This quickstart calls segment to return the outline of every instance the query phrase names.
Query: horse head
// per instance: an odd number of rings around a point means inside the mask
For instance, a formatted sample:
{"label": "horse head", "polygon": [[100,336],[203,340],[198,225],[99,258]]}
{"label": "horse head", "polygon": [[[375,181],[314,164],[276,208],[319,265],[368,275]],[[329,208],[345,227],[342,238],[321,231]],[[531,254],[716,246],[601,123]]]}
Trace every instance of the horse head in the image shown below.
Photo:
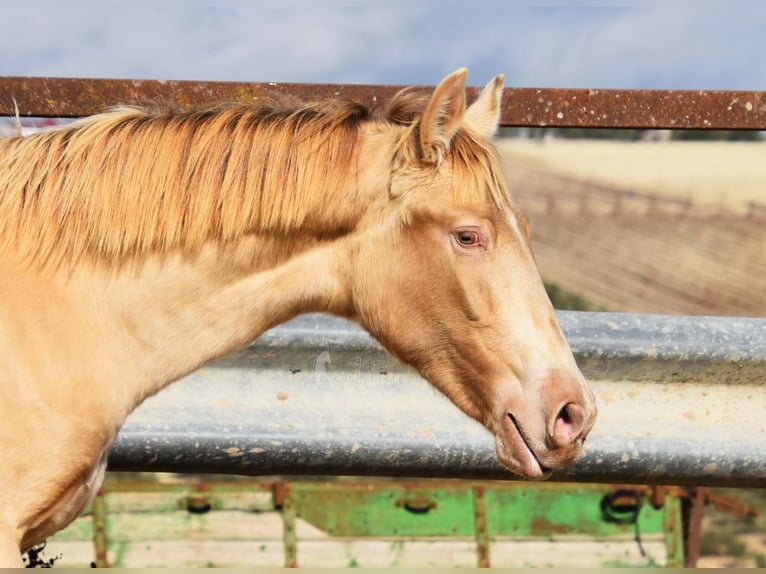
{"label": "horse head", "polygon": [[465,69],[446,76],[422,107],[410,93],[395,97],[389,117],[397,119],[386,198],[369,207],[369,216],[360,222],[359,239],[351,253],[354,316],[393,355],[413,367],[468,415],[484,424],[496,437],[497,455],[504,467],[533,480],[548,477],[552,470],[574,463],[596,418],[595,400],[561,331],[533,257],[528,220],[510,198],[490,139],[498,125],[504,77],[494,77],[471,106],[466,108]]}

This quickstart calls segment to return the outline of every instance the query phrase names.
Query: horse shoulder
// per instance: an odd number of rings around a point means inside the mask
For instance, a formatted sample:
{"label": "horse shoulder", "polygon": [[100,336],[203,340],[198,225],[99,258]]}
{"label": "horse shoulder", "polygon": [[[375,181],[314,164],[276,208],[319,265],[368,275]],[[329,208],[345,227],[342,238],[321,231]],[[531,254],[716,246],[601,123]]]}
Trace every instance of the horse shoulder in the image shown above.
{"label": "horse shoulder", "polygon": [[0,259],[0,394],[11,399],[0,401],[0,452],[3,456],[0,471],[0,492],[15,503],[0,509],[0,531],[16,532],[17,544],[28,539],[32,543],[66,525],[84,509],[99,486],[106,460],[105,453],[116,432],[91,383],[97,372],[89,373],[88,357],[94,345],[82,335],[85,326],[71,306],[64,289],[41,273]]}

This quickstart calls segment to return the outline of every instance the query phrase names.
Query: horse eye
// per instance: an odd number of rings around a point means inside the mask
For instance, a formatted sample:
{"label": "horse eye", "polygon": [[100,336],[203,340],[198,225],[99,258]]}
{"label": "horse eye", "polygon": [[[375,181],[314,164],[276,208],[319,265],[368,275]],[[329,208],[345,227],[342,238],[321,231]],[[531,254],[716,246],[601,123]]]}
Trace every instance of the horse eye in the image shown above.
{"label": "horse eye", "polygon": [[456,234],[456,238],[458,242],[462,245],[467,246],[477,245],[479,242],[479,238],[477,232],[473,231],[458,231]]}

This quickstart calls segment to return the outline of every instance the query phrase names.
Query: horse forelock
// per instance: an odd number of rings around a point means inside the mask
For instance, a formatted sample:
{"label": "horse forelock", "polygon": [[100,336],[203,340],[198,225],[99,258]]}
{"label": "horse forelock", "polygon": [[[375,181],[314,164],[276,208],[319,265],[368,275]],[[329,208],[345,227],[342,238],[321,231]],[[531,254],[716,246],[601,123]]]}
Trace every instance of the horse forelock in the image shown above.
{"label": "horse forelock", "polygon": [[[500,163],[500,159],[496,149],[490,141],[477,138],[465,129],[459,129],[437,164],[421,166],[427,169],[439,169],[441,161],[448,162],[452,173],[452,199],[457,206],[491,204],[504,213],[513,209]],[[391,101],[386,111],[386,119],[390,122],[407,127],[400,137],[396,152],[399,164],[411,166],[417,165],[424,154],[420,148],[419,123],[430,95],[413,88],[406,88],[398,93]]]}
{"label": "horse forelock", "polygon": [[494,205],[502,214],[514,210],[501,167],[499,155],[491,142],[477,139],[465,131],[459,131],[453,139],[447,154],[453,172],[452,187],[454,202],[459,205],[482,204]]}
{"label": "horse forelock", "polygon": [[31,261],[64,263],[87,255],[113,262],[126,256],[177,249],[193,250],[212,240],[228,241],[253,232],[291,233],[300,228],[310,233],[334,234],[352,225],[357,205],[342,196],[357,178],[360,126],[372,116],[367,108],[351,102],[337,102],[284,110],[273,106],[229,105],[206,110],[176,113],[130,108],[100,114],[53,131],[0,141],[0,250],[12,249]]}

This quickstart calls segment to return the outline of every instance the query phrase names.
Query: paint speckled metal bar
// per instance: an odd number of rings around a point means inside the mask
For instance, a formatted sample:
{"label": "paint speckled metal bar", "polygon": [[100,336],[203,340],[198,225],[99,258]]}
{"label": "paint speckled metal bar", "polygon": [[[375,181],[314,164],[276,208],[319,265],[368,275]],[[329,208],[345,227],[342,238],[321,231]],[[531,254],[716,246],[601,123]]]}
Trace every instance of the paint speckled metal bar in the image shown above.
{"label": "paint speckled metal bar", "polygon": [[[512,88],[504,90],[501,123],[506,126],[549,127],[708,129],[766,130],[766,92],[750,91],[634,90],[595,89]],[[306,102],[329,98],[349,98],[374,106],[386,101],[402,87],[389,85],[357,85],[255,82],[235,82],[23,77],[0,77],[0,115],[13,115],[17,104],[21,116],[57,117],[76,117],[96,113],[117,105],[138,105],[153,104],[183,109],[230,101],[252,102],[280,98]],[[473,87],[471,97],[478,93],[478,87]]]}
{"label": "paint speckled metal bar", "polygon": [[[196,372],[148,400],[131,415],[117,439],[109,468],[125,470],[232,473],[248,475],[359,475],[499,479],[514,478],[496,463],[494,439],[482,426],[467,418],[416,374],[393,361],[365,332],[347,322],[321,315],[307,315],[263,334],[254,344]],[[754,487],[766,486],[766,319],[559,312],[559,318],[582,369],[594,388],[600,408],[599,418],[588,440],[583,458],[571,469],[554,474],[552,481]]]}

